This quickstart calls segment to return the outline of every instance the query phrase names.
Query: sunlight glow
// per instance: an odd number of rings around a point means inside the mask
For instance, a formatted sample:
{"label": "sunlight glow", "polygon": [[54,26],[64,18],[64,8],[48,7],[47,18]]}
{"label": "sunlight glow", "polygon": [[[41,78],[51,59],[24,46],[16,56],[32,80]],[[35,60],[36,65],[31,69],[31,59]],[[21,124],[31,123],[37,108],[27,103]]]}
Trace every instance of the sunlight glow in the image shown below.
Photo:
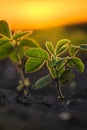
{"label": "sunlight glow", "polygon": [[8,21],[11,26],[12,29],[42,29],[46,28],[59,26],[63,25],[76,23],[87,22],[87,13],[86,15],[87,9],[87,0],[0,0],[0,19],[3,19]]}

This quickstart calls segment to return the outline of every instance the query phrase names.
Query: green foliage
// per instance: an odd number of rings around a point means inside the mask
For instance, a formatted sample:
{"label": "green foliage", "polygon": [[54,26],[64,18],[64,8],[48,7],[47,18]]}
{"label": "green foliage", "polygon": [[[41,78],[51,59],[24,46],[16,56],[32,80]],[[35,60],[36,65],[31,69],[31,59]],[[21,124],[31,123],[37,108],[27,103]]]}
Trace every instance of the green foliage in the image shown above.
{"label": "green foliage", "polygon": [[30,57],[37,58],[45,60],[49,59],[48,58],[48,54],[44,49],[38,48],[32,48],[30,49],[26,51],[25,50],[25,55]]}
{"label": "green foliage", "polygon": [[82,44],[78,47],[81,47],[79,48],[85,51],[87,51],[87,44]]}
{"label": "green foliage", "polygon": [[4,44],[6,45],[0,46],[0,59],[3,59],[7,57],[13,52],[13,48],[11,44]]}
{"label": "green foliage", "polygon": [[27,61],[25,65],[25,72],[27,73],[36,71],[42,67],[44,63],[44,60],[39,58],[30,57]]}
{"label": "green foliage", "polygon": [[2,20],[0,22],[0,35],[4,37],[10,38],[11,36],[11,34],[8,23],[6,21]]}
{"label": "green foliage", "polygon": [[[32,31],[14,31],[14,33],[11,32],[13,31],[11,31],[9,26],[7,22],[3,20],[1,20],[0,23],[0,59],[8,58],[13,62],[15,63],[18,69],[18,71],[21,82],[17,88],[19,90],[20,90],[25,87],[27,89],[25,90],[24,88],[24,94],[25,94],[29,93],[26,91],[28,91],[26,82],[23,72],[22,68],[24,63],[22,63],[22,59],[25,57],[24,52],[25,50],[30,48],[31,47],[38,47],[39,45],[36,41],[29,37],[30,35],[31,33],[32,35]],[[33,66],[33,68],[36,63],[34,59],[35,58],[29,58],[29,60],[27,62],[26,67],[28,64],[31,68],[30,68],[27,70],[26,68],[26,73],[28,70],[30,71],[32,70],[32,68],[32,67]],[[41,60],[37,59],[37,64],[38,68],[40,64],[41,65],[44,60],[40,59]],[[32,66],[31,67],[31,64],[33,65]],[[28,85],[29,87],[29,84]]]}
{"label": "green foliage", "polygon": [[65,70],[62,74],[60,78],[61,85],[64,85],[71,81],[74,77],[74,75],[71,70],[67,69],[69,70]]}
{"label": "green foliage", "polygon": [[14,31],[13,35],[12,33],[9,26],[7,22],[3,20],[1,20],[0,23],[0,37],[1,35],[0,42],[0,58],[2,59],[8,57],[13,61],[16,62],[18,62],[18,56],[20,60],[24,57],[24,52],[22,51],[26,50],[23,48],[27,47],[27,49],[30,47],[38,47],[39,45],[36,41],[29,37],[28,37],[31,33],[32,35],[32,31]]}
{"label": "green foliage", "polygon": [[[20,91],[22,88],[24,91],[24,95],[27,95],[28,93],[28,88],[30,85],[30,84],[29,80],[24,77],[23,68],[21,68],[25,66],[25,71],[26,73],[30,73],[39,70],[45,63],[49,71],[49,74],[45,76],[40,78],[32,87],[35,89],[41,88],[46,86],[54,80],[56,83],[57,90],[58,96],[59,97],[63,100],[63,96],[61,90],[61,86],[66,84],[72,80],[74,77],[73,70],[74,66],[80,73],[84,72],[85,67],[83,62],[82,61],[79,57],[76,57],[76,54],[80,51],[78,50],[82,50],[86,51],[87,49],[87,45],[85,44],[81,44],[77,46],[71,44],[69,39],[62,39],[57,42],[55,46],[50,42],[46,42],[46,50],[45,50],[42,48],[40,46],[35,40],[29,37],[32,33],[32,31],[14,31],[14,33],[11,31],[9,26],[7,22],[3,20],[1,20],[0,23],[0,59],[3,59],[8,57],[11,61],[15,63],[18,69],[18,71],[20,79],[19,84],[17,88]],[[23,59],[25,59],[25,60],[22,64]]]}
{"label": "green foliage", "polygon": [[[24,54],[23,47],[22,46],[18,46],[16,49],[18,50],[14,51],[9,55],[9,59],[14,62],[17,63],[18,61],[17,55],[21,60],[23,58]],[[18,55],[17,53],[18,51]]]}
{"label": "green foliage", "polygon": [[[35,89],[47,86],[52,80],[53,78],[56,82],[57,86],[58,97],[60,97],[63,101],[63,96],[61,91],[61,87],[63,84],[63,86],[70,82],[75,76],[74,77],[73,71],[73,67],[77,68],[79,72],[83,73],[82,72],[84,71],[84,64],[80,58],[76,57],[76,55],[80,49],[82,49],[86,50],[86,45],[85,47],[82,45],[75,46],[70,43],[70,40],[66,39],[61,39],[63,40],[58,41],[56,45],[57,46],[52,46],[54,45],[50,42],[46,42],[46,47],[47,51],[40,48],[32,48],[26,51],[25,50],[25,55],[30,58],[27,60],[25,68],[26,68],[27,72],[35,71],[41,68],[41,67],[45,62],[46,64],[48,69],[50,73],[50,74],[45,76],[41,78],[37,81],[36,82],[33,86],[34,90]],[[66,52],[67,56],[64,56],[64,55]],[[32,58],[34,58],[33,61],[32,63]],[[63,54],[63,56],[60,55]]]}
{"label": "green foliage", "polygon": [[30,36],[28,35],[32,34],[32,31],[21,31],[19,32],[15,32],[13,36],[13,39],[18,39],[22,38],[26,36]]}
{"label": "green foliage", "polygon": [[22,46],[33,47],[40,47],[40,46],[34,39],[27,37],[28,38],[23,38],[20,42],[21,47]]}
{"label": "green foliage", "polygon": [[56,76],[56,73],[53,62],[50,60],[47,62],[47,67],[49,70],[49,71],[53,78],[57,77]]}
{"label": "green foliage", "polygon": [[70,43],[70,40],[68,39],[63,39],[59,41],[58,41],[56,45],[55,50],[56,55],[58,55],[65,52],[69,43]]}
{"label": "green foliage", "polygon": [[69,64],[71,67],[77,67],[78,71],[82,73],[83,72],[85,67],[84,64],[80,58],[76,57],[72,57],[72,59],[70,59]]}
{"label": "green foliage", "polygon": [[7,43],[11,41],[7,38],[1,38],[0,41],[0,46],[5,45],[3,44]]}
{"label": "green foliage", "polygon": [[32,48],[30,49],[26,51],[25,50],[25,55],[29,57],[29,58],[26,63],[25,66],[25,71],[28,72],[32,72],[37,70],[42,67],[45,62],[46,59],[47,61],[48,57],[48,53],[44,50],[40,48]]}
{"label": "green foliage", "polygon": [[75,46],[71,45],[69,49],[69,52],[70,56],[73,56],[75,53],[77,49]]}
{"label": "green foliage", "polygon": [[50,54],[51,53],[53,56],[55,51],[53,45],[51,42],[46,42],[46,47]]}
{"label": "green foliage", "polygon": [[44,76],[37,81],[32,87],[32,88],[36,89],[40,88],[45,87],[50,83],[51,83],[53,79],[51,75],[49,74],[45,76]]}

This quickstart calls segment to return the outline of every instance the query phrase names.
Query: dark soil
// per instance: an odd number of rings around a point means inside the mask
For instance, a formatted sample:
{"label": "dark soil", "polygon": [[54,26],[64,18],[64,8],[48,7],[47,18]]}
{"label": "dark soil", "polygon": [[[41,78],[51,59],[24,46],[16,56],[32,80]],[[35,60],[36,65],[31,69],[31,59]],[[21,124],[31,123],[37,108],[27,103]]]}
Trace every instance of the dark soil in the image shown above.
{"label": "dark soil", "polygon": [[[31,96],[24,97],[22,94],[17,93],[16,88],[18,79],[18,75],[16,70],[14,66],[7,60],[3,61],[1,61],[0,72],[0,87],[1,85],[0,92],[0,130],[54,130],[82,130],[87,130],[87,85],[86,87],[87,81],[87,71],[86,69],[83,75],[79,74],[76,73],[76,79],[73,80],[72,83],[62,88],[63,93],[66,98],[66,101],[64,102],[58,99],[57,98],[56,90],[54,82],[47,87],[43,88],[44,89],[34,90],[30,89],[31,95]],[[48,73],[47,68],[46,70],[45,65],[40,71],[29,75],[29,78],[31,82],[31,86],[38,78]]]}

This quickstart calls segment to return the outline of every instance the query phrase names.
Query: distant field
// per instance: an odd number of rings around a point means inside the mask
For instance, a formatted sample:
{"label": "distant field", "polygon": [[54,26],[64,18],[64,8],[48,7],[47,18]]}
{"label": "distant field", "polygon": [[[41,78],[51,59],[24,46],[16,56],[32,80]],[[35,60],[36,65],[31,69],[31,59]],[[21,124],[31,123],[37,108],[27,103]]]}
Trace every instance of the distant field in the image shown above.
{"label": "distant field", "polygon": [[42,30],[37,30],[37,31],[35,30],[33,34],[30,36],[32,37],[37,41],[39,42],[41,46],[45,47],[45,45],[46,41],[50,41],[54,43],[52,44],[54,44],[59,40],[63,38],[65,38],[70,39],[72,43],[76,45],[81,43],[86,44],[87,44],[87,23],[83,24],[69,25],[67,26],[54,28]]}

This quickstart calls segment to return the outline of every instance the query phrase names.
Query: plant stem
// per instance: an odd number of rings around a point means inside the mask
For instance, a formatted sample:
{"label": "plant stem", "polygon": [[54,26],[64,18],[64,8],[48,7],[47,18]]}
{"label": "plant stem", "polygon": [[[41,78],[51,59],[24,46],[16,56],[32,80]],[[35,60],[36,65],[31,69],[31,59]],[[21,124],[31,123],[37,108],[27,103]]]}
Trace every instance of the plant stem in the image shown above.
{"label": "plant stem", "polygon": [[20,79],[21,80],[24,87],[23,88],[25,97],[27,95],[29,95],[29,91],[27,85],[26,87],[25,80],[23,70],[21,66],[21,64],[19,64],[18,67],[18,72]]}
{"label": "plant stem", "polygon": [[28,88],[25,83],[24,73],[23,72],[21,59],[19,53],[19,49],[17,45],[15,47],[14,45],[14,50],[16,55],[17,61],[17,67],[20,80],[21,80],[24,87],[23,88],[25,97],[27,95],[29,95],[29,91]]}
{"label": "plant stem", "polygon": [[61,85],[59,81],[57,79],[56,83],[58,83],[56,85],[58,97],[59,98],[62,100],[64,100],[64,97],[61,90]]}
{"label": "plant stem", "polygon": [[61,90],[61,84],[58,77],[58,71],[56,67],[55,66],[56,73],[56,77],[57,75],[56,80],[56,85],[58,97],[59,98],[62,100],[64,100],[64,97]]}

